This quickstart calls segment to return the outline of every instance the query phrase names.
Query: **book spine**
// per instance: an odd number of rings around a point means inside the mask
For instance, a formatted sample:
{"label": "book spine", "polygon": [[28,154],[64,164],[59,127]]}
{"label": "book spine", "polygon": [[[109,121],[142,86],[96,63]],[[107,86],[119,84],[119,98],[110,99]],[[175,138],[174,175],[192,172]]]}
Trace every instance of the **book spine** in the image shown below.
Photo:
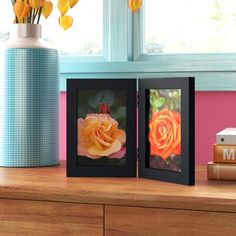
{"label": "book spine", "polygon": [[218,163],[231,163],[236,164],[236,145],[218,145],[214,144],[213,147],[213,162]]}
{"label": "book spine", "polygon": [[207,176],[209,180],[236,180],[236,165],[232,164],[222,164],[212,163],[208,163],[207,168]]}

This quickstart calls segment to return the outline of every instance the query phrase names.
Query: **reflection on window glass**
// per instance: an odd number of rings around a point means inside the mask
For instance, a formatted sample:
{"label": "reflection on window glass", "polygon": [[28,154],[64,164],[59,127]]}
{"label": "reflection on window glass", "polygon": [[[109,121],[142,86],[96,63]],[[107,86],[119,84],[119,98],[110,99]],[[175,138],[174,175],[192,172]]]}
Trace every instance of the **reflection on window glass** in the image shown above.
{"label": "reflection on window glass", "polygon": [[[43,37],[50,45],[55,47],[60,50],[61,54],[78,54],[84,56],[89,56],[102,55],[103,51],[103,0],[80,0],[77,5],[67,13],[72,16],[74,20],[73,26],[65,32],[59,25],[58,20],[60,13],[57,7],[57,0],[52,0],[54,9],[48,20],[42,19],[41,23],[43,26]],[[8,32],[12,24],[14,17],[10,0],[5,0],[1,3],[0,26],[0,37],[1,41],[6,40]]]}
{"label": "reflection on window glass", "polygon": [[145,0],[145,21],[144,25],[145,29],[144,49],[144,53],[150,54],[161,53],[216,52],[231,52],[236,51],[236,0]]}

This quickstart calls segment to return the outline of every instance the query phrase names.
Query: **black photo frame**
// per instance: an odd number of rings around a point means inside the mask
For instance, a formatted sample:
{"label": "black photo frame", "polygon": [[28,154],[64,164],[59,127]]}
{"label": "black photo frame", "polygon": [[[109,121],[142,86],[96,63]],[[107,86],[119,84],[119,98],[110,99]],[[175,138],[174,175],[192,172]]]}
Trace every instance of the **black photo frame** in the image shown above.
{"label": "black photo frame", "polygon": [[[139,80],[139,145],[138,143],[139,151],[139,176],[145,178],[158,180],[189,185],[194,185],[195,179],[194,164],[195,166],[194,154],[194,78],[168,78],[158,79],[143,79]],[[178,168],[175,167],[168,167],[169,163],[166,162],[167,158],[163,162],[163,157],[165,157],[164,149],[162,143],[158,143],[161,139],[157,142],[156,141],[155,137],[158,137],[159,133],[155,136],[156,134],[155,128],[160,126],[156,125],[166,122],[161,119],[168,119],[167,112],[170,110],[167,105],[163,105],[162,110],[158,110],[154,112],[156,108],[150,108],[153,97],[158,96],[160,97],[161,92],[166,92],[170,91],[169,96],[173,96],[172,91],[179,92],[181,101],[180,106],[181,112],[179,112],[181,119],[180,127],[181,129],[181,150],[177,152],[181,158]],[[175,164],[176,164],[178,155],[172,155],[171,153],[170,160],[171,162],[176,160]],[[171,103],[171,98],[166,99],[163,97],[161,101],[167,101]],[[166,134],[165,128],[160,128],[163,135]],[[170,111],[171,116],[175,112],[175,116],[177,117],[177,112],[175,111]],[[174,170],[174,171],[170,168],[175,168],[179,171]],[[157,155],[164,155],[161,157]],[[150,154],[153,152],[153,156]]]}
{"label": "black photo frame", "polygon": [[[115,79],[111,80],[107,79],[68,79],[67,82],[67,177],[135,177],[136,175],[136,93],[136,79]],[[97,96],[95,91],[106,91],[106,93],[113,91],[117,98],[121,99],[123,103],[125,98],[125,129],[126,139],[125,143],[126,147],[125,154],[125,163],[117,165],[115,161],[108,165],[107,159],[102,157],[99,159],[103,158],[103,162],[98,162],[97,159],[93,162],[89,161],[92,159],[84,154],[82,155],[79,147],[81,138],[78,133],[79,122],[84,122],[85,119],[78,117],[80,107],[78,104],[82,106],[82,102],[86,101],[87,97],[94,95],[96,99],[95,102],[103,96],[99,94]],[[117,131],[119,135],[124,136],[124,131]],[[97,158],[97,153],[101,153],[96,150],[96,154],[91,158]],[[104,111],[100,111],[106,113],[108,106],[105,106]],[[108,93],[106,100],[109,101],[109,95]],[[90,100],[91,107],[94,104],[92,99],[92,103]],[[87,146],[83,145],[83,150],[86,149]],[[93,163],[100,163],[98,165]]]}

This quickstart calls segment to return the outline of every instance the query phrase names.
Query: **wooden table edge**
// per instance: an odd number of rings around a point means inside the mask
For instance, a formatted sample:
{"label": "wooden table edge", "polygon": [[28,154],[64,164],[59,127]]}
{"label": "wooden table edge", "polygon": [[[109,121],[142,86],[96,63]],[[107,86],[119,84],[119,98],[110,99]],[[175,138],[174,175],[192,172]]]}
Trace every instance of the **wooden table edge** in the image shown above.
{"label": "wooden table edge", "polygon": [[[50,194],[40,193],[36,191],[31,192],[26,190],[25,192],[17,192],[17,187],[5,188],[0,186],[0,199],[28,200],[35,201],[58,202],[81,204],[107,205],[116,206],[142,207],[149,208],[161,208],[170,209],[189,210],[202,211],[223,212],[227,212],[236,213],[236,199],[213,198],[201,197],[178,196],[156,195],[148,195],[144,194],[142,195],[130,194],[129,199],[125,198],[123,194],[119,194],[115,193],[114,196],[110,193],[109,198],[104,194],[98,193],[98,191],[81,192],[77,195],[68,193],[64,194]],[[5,189],[5,192],[1,191]],[[14,195],[11,193],[14,192]]]}

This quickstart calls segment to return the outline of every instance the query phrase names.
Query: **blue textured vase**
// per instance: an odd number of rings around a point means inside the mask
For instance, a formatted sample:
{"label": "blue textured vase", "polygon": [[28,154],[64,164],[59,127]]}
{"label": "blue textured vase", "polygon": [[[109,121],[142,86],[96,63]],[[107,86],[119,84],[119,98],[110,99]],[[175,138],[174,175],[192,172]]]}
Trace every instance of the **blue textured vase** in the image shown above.
{"label": "blue textured vase", "polygon": [[43,46],[40,40],[41,34],[41,26],[28,24],[15,24],[15,33],[13,33],[13,40],[8,42],[5,48],[1,49],[0,56],[0,166],[11,167],[28,167],[49,166],[59,164],[59,82],[59,70],[58,53],[56,49],[51,49]]}

